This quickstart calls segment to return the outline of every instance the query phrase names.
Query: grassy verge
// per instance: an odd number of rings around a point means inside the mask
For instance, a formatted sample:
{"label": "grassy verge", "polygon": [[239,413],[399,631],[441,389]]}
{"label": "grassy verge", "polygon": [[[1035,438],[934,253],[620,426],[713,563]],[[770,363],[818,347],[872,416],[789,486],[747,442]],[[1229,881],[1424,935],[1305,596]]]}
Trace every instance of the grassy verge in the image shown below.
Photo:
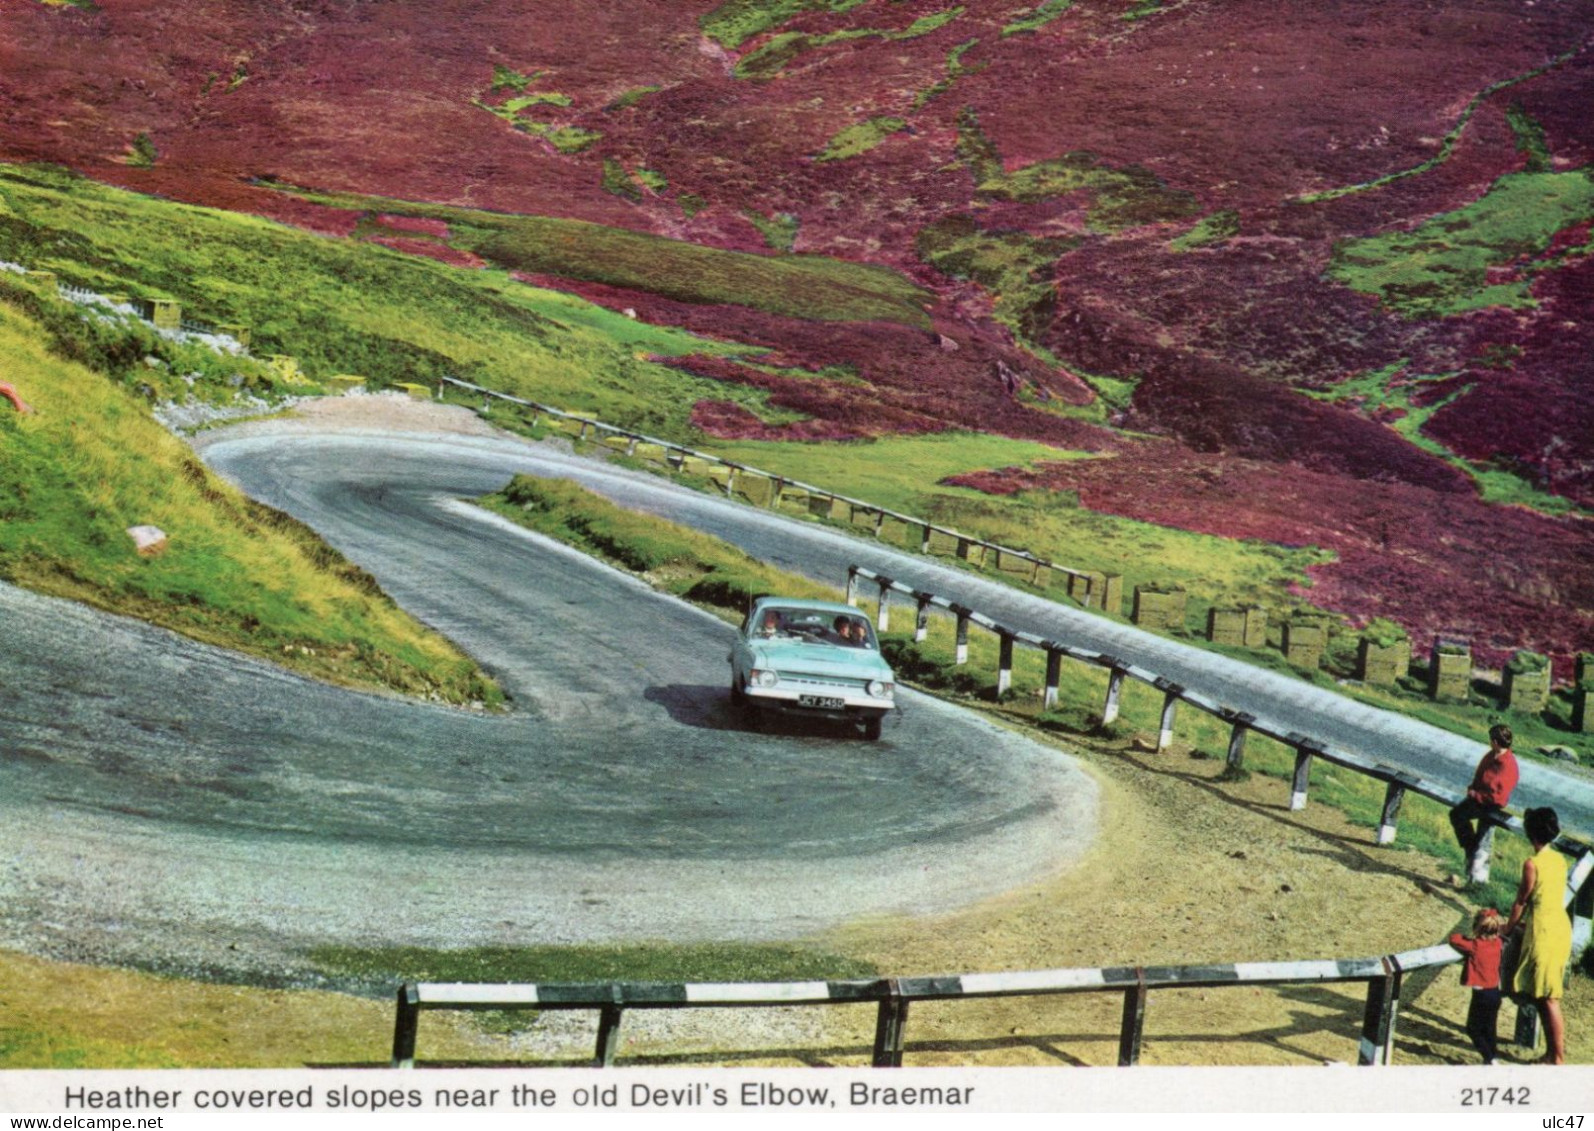
{"label": "grassy verge", "polygon": [[[0,355],[6,358],[6,378],[25,391],[35,413],[0,412],[0,576],[9,582],[151,621],[203,641],[230,647],[339,684],[389,687],[455,702],[494,702],[502,696],[467,656],[399,610],[369,578],[292,518],[253,502],[208,472],[184,445],[155,423],[137,394],[48,349],[52,339],[45,327],[15,306],[0,301]],[[153,557],[140,557],[126,529],[151,524],[169,535],[167,550]]]}

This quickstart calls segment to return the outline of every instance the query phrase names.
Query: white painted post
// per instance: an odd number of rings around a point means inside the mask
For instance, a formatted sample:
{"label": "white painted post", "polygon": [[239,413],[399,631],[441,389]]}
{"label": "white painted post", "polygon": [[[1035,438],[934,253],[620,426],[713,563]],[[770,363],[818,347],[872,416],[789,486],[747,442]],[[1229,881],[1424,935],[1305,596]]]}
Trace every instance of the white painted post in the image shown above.
{"label": "white painted post", "polygon": [[1310,771],[1313,759],[1313,752],[1309,747],[1301,746],[1297,748],[1293,777],[1292,790],[1289,808],[1293,811],[1303,810],[1306,806]]}
{"label": "white painted post", "polygon": [[1175,686],[1165,689],[1165,698],[1161,715],[1157,752],[1164,752],[1171,746],[1176,712],[1182,688]]}
{"label": "white painted post", "polygon": [[1574,958],[1586,951],[1594,937],[1594,879],[1590,879],[1594,871],[1594,849],[1582,852],[1569,871],[1567,897],[1571,912],[1572,930],[1572,953]]}
{"label": "white painted post", "polygon": [[914,637],[915,642],[922,642],[927,639],[929,618],[928,610],[930,602],[930,595],[921,593],[917,595],[917,604]]}
{"label": "white painted post", "polygon": [[726,488],[727,497],[734,496],[734,491],[738,469],[734,467],[731,467],[728,474]]}
{"label": "white painted post", "polygon": [[848,606],[857,607],[858,602],[857,591],[857,567],[849,567],[847,578],[845,599]]}
{"label": "white painted post", "polygon": [[996,691],[998,698],[1006,694],[1011,688],[1014,639],[1013,634],[1002,631],[999,635],[999,665],[998,669]]}
{"label": "white painted post", "polygon": [[889,626],[889,606],[891,587],[892,582],[884,577],[878,580],[879,587],[877,631],[883,633],[887,631]]}
{"label": "white painted post", "polygon": [[1387,789],[1377,836],[1377,844],[1381,846],[1392,844],[1396,838],[1398,817],[1406,792],[1405,785],[1391,780]]}
{"label": "white painted post", "polygon": [[968,636],[969,610],[957,608],[955,665],[966,665],[968,658]]}
{"label": "white painted post", "polygon": [[1102,712],[1101,723],[1104,727],[1114,722],[1119,717],[1121,693],[1126,673],[1122,669],[1115,667],[1110,672],[1106,696]]}
{"label": "white painted post", "polygon": [[1469,882],[1476,884],[1488,883],[1490,877],[1491,867],[1492,844],[1496,826],[1486,821],[1479,821],[1483,826],[1479,832],[1477,847],[1472,857],[1469,872]]}
{"label": "white painted post", "polygon": [[1049,648],[1047,652],[1047,664],[1043,705],[1043,709],[1048,711],[1055,708],[1058,700],[1062,654],[1061,650],[1054,648]]}
{"label": "white painted post", "polygon": [[932,533],[932,527],[927,523],[922,526],[923,533],[921,538],[920,553],[928,555],[930,552],[930,544]]}

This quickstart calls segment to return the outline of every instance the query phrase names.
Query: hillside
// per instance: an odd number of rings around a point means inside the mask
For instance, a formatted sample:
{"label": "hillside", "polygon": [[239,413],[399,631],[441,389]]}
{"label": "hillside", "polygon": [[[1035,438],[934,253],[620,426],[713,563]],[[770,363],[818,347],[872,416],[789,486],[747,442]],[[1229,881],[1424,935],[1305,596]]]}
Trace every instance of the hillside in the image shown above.
{"label": "hillside", "polygon": [[[550,367],[518,376],[520,391],[666,425],[702,441],[848,440],[970,427],[1059,448],[1059,459],[959,478],[987,491],[1070,490],[1090,509],[1234,539],[1326,548],[1338,560],[1313,567],[1312,600],[1360,619],[1384,614],[1412,628],[1420,649],[1437,632],[1465,631],[1487,663],[1524,644],[1566,658],[1594,638],[1588,509],[1594,506],[1594,349],[1589,31],[1594,3],[1379,4],[1353,0],[1290,7],[1250,0],[977,2],[781,0],[648,4],[646,21],[615,5],[300,2],[284,6],[80,2],[13,4],[0,13],[0,160],[62,164],[94,179],[185,202],[262,215],[315,232],[571,292],[711,340],[700,348],[643,346],[675,377],[603,360],[604,386],[587,396]],[[212,318],[249,321],[284,352],[305,353],[309,312],[271,311],[227,277],[239,260],[149,280]],[[426,374],[471,351],[429,341],[336,359],[387,382]],[[0,232],[0,257],[81,274],[87,258],[36,236],[38,217]],[[119,260],[104,231],[79,230],[106,277]]]}

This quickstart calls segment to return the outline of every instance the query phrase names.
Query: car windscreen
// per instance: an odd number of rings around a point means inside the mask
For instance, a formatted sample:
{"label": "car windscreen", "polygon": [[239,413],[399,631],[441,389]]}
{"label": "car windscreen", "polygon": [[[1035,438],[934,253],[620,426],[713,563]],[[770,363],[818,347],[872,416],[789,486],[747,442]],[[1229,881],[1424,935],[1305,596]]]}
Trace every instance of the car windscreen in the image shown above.
{"label": "car windscreen", "polygon": [[877,647],[872,628],[863,615],[838,614],[822,610],[774,606],[760,609],[750,634],[755,637],[779,637],[832,645],[872,649]]}

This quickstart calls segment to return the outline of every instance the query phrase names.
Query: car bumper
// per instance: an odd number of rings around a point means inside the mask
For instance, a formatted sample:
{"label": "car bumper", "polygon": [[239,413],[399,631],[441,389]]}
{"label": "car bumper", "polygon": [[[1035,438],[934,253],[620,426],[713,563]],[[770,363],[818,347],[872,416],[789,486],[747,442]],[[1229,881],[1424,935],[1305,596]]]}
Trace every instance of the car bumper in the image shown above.
{"label": "car bumper", "polygon": [[896,706],[894,700],[877,698],[862,694],[815,695],[782,689],[746,688],[748,701],[762,709],[806,716],[840,719],[858,719],[884,716]]}

